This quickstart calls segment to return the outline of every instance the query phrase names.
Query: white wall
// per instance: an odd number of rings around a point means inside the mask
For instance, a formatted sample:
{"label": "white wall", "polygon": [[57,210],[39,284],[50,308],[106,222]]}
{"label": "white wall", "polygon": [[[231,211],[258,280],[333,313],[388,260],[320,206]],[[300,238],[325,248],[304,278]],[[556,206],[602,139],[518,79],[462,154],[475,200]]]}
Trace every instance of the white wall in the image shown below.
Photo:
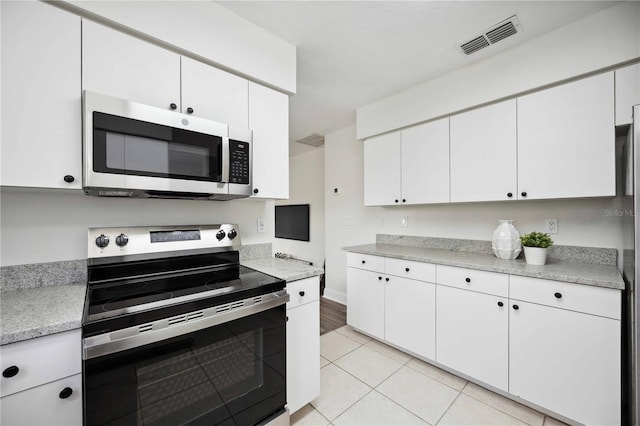
{"label": "white wall", "polygon": [[[500,219],[514,219],[516,228],[521,232],[544,230],[544,219],[558,219],[559,234],[551,236],[558,245],[571,245],[619,248],[622,235],[620,218],[607,212],[620,209],[619,201],[612,198],[562,200],[540,200],[503,202],[448,204],[413,206],[363,207],[363,142],[356,140],[356,127],[350,127],[325,136],[325,215],[327,264],[326,269],[326,295],[337,300],[346,301],[346,253],[341,248],[352,245],[374,243],[376,234],[381,233],[450,238],[489,240]],[[408,217],[408,228],[401,228],[401,219],[404,215]],[[335,186],[341,189],[341,195],[333,195],[332,190]],[[384,224],[383,228],[378,226],[380,218]]]}
{"label": "white wall", "polygon": [[[0,195],[1,266],[66,260],[83,259],[87,257],[87,228],[92,227],[110,226],[187,225],[226,223],[238,223],[243,244],[272,242],[274,231],[273,201],[267,201],[246,199],[223,202],[203,201],[131,199],[88,197],[79,191],[31,190],[3,189]],[[264,218],[266,225],[266,233],[257,233],[257,218]]]}
{"label": "white wall", "polygon": [[94,18],[111,21],[129,29],[143,33],[150,37],[189,52],[198,59],[206,59],[212,64],[290,93],[296,93],[296,47],[261,28],[212,1],[188,1],[176,0],[154,1],[100,1],[68,0],[57,5],[85,14],[95,14]]}
{"label": "white wall", "polygon": [[631,1],[609,8],[469,66],[460,69],[364,107],[357,110],[357,134],[360,139],[439,117],[502,98],[509,97],[547,85],[639,58],[640,54],[640,2]]}
{"label": "white wall", "polygon": [[296,257],[313,262],[315,266],[322,267],[325,256],[325,230],[324,165],[324,148],[322,147],[309,152],[290,158],[289,171],[290,175],[289,200],[276,201],[275,205],[302,204],[310,204],[310,241],[306,242],[276,238],[272,242],[274,252],[282,252],[291,254]]}

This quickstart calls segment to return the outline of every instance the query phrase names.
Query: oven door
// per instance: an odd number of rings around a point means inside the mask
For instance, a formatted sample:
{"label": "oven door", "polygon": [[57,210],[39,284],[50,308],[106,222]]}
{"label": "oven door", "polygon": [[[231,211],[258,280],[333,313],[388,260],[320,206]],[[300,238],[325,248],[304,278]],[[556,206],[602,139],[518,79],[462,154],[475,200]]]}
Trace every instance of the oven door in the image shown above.
{"label": "oven door", "polygon": [[[210,327],[144,345],[93,357],[87,355],[85,338],[85,359],[83,363],[84,397],[84,420],[86,425],[254,425],[283,410],[286,400],[286,316],[284,303],[271,308]],[[135,340],[131,339],[127,346],[135,345]],[[106,353],[114,350],[107,347]]]}
{"label": "oven door", "polygon": [[[229,170],[229,156],[228,127],[223,124],[171,111],[121,100],[89,92],[84,92],[84,154],[85,169],[83,186],[88,189],[101,188],[104,193],[95,195],[109,195],[104,189],[127,189],[144,192],[148,196],[159,196],[169,193],[196,193],[228,194]],[[143,195],[135,192],[131,195]]]}

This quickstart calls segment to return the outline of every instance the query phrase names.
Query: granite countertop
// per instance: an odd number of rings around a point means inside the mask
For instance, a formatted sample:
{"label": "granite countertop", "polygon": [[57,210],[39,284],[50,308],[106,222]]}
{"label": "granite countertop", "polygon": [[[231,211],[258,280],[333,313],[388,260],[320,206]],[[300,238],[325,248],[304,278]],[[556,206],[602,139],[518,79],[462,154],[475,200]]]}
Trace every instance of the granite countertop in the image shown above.
{"label": "granite countertop", "polygon": [[499,259],[492,255],[469,252],[452,251],[439,249],[404,246],[392,244],[383,244],[379,243],[346,247],[342,249],[350,252],[396,258],[445,265],[497,272],[529,277],[561,281],[624,290],[624,282],[616,266],[610,265],[592,264],[553,260],[549,261],[543,266],[527,265],[524,259],[510,260]]}
{"label": "granite countertop", "polygon": [[270,257],[268,258],[261,258],[241,261],[242,265],[279,278],[289,282],[323,274],[324,272],[323,268],[311,266],[303,262]]}
{"label": "granite countertop", "polygon": [[65,331],[81,328],[82,317],[86,290],[86,284],[71,284],[4,291],[0,294],[0,345],[3,345]]}

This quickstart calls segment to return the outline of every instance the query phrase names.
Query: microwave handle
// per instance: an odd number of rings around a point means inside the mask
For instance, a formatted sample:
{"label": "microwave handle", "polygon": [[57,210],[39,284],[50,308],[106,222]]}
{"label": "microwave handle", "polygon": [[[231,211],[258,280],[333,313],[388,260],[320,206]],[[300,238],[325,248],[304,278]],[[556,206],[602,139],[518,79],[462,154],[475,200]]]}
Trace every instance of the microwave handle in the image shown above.
{"label": "microwave handle", "polygon": [[224,183],[228,183],[229,181],[230,160],[229,143],[229,137],[223,137],[222,140],[222,156],[221,154],[222,159],[221,182]]}

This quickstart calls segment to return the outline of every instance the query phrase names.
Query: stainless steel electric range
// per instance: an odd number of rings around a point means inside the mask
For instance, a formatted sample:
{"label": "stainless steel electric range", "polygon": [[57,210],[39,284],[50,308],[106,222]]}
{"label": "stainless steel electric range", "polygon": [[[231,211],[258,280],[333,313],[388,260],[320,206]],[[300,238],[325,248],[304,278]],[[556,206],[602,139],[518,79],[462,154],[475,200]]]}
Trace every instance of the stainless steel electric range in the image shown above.
{"label": "stainless steel electric range", "polygon": [[104,228],[90,229],[88,237],[88,286],[83,319],[83,357],[84,425],[250,425],[277,422],[289,417],[284,408],[286,401],[286,321],[285,304],[289,298],[282,280],[239,265],[240,238],[235,224],[199,226]]}

